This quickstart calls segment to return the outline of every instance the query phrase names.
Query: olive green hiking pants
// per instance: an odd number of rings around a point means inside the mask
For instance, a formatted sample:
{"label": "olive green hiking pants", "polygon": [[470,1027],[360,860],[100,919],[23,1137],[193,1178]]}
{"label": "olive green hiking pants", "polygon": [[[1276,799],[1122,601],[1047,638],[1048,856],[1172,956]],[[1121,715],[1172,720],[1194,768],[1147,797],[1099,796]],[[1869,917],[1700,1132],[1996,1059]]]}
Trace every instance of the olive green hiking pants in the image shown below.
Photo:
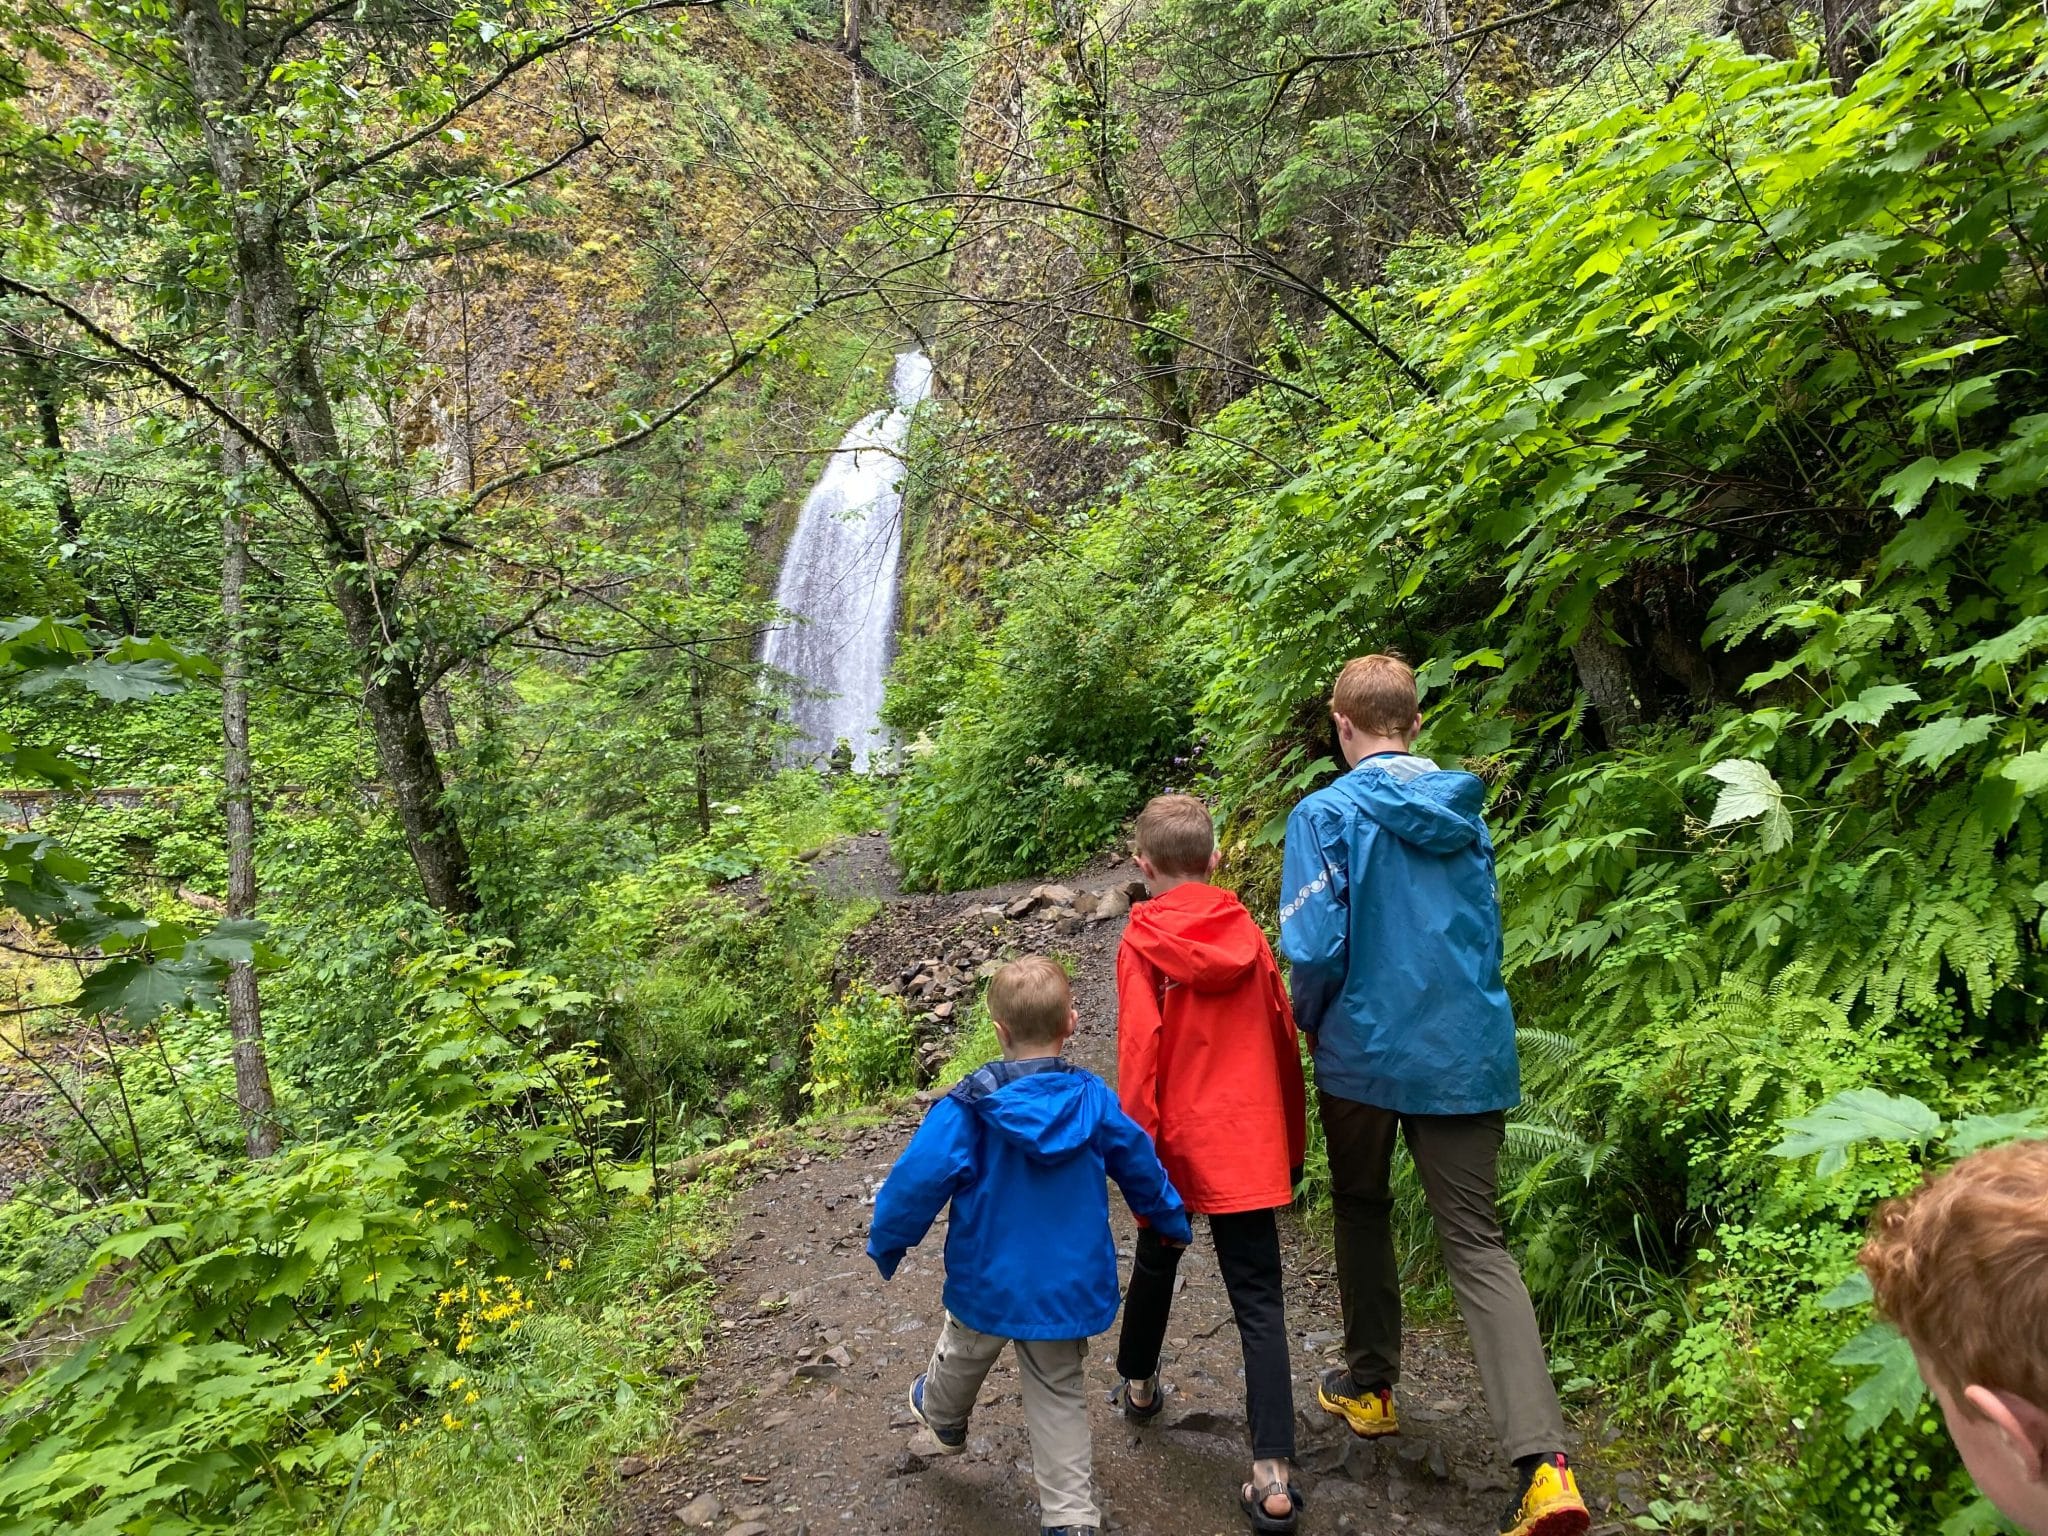
{"label": "olive green hiking pants", "polygon": [[1425,1192],[1455,1297],[1472,1342],[1494,1431],[1510,1459],[1565,1450],[1563,1419],[1532,1306],[1518,1266],[1506,1245],[1498,1214],[1498,1162],[1505,1135],[1504,1113],[1441,1116],[1407,1115],[1319,1093],[1319,1110],[1326,1135],[1332,1186],[1336,1267],[1341,1297],[1345,1353],[1352,1378],[1363,1388],[1391,1386],[1399,1380],[1402,1334],[1400,1274],[1393,1240],[1391,1170],[1396,1132],[1404,1137]]}

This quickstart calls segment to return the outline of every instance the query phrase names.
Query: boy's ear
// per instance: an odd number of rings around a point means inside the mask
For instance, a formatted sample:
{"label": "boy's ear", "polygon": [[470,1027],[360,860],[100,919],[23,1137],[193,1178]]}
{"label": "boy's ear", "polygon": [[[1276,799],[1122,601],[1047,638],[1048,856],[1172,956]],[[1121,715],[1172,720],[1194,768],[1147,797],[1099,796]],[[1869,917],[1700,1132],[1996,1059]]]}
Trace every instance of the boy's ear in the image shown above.
{"label": "boy's ear", "polygon": [[1070,1005],[1067,1022],[1061,1037],[1062,1041],[1072,1037],[1078,1028],[1078,1012],[1076,1008]]}
{"label": "boy's ear", "polygon": [[991,1015],[991,1024],[998,1038],[1001,1048],[1006,1051],[1010,1049],[1013,1043],[1009,1029],[1002,1021]]}
{"label": "boy's ear", "polygon": [[2048,1411],[2014,1393],[1971,1384],[1963,1393],[1970,1410],[1990,1423],[2021,1466],[2027,1478],[2034,1483],[2048,1483]]}
{"label": "boy's ear", "polygon": [[1220,848],[1213,848],[1206,867],[1209,874],[1213,875],[1220,865],[1221,853]]}

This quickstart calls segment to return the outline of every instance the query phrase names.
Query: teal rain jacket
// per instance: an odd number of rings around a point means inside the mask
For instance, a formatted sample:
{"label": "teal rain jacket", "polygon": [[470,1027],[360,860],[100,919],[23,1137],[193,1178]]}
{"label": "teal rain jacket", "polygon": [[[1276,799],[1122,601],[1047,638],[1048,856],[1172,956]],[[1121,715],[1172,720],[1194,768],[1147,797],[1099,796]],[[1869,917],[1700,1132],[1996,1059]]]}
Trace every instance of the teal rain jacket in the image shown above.
{"label": "teal rain jacket", "polygon": [[1404,1114],[1463,1114],[1511,1109],[1520,1099],[1513,1013],[1501,976],[1502,931],[1491,842],[1483,821],[1484,787],[1476,777],[1413,755],[1389,753],[1373,756],[1297,805],[1286,827],[1280,948],[1292,964],[1291,991],[1297,1025],[1311,1039],[1319,1091]]}
{"label": "teal rain jacket", "polygon": [[1105,1174],[1117,1182],[1131,1208],[1167,1238],[1184,1243],[1191,1237],[1187,1215],[1145,1132],[1124,1114],[1113,1091],[1096,1075],[1056,1058],[993,1062],[977,1070],[935,1104],[877,1193],[867,1252],[887,1280],[909,1248],[918,1245],[949,1200],[953,1207],[945,1245],[944,1305],[960,1322],[983,1333],[1023,1340],[1079,1340],[1108,1330],[1119,1309],[1118,1261],[1109,1220]]}

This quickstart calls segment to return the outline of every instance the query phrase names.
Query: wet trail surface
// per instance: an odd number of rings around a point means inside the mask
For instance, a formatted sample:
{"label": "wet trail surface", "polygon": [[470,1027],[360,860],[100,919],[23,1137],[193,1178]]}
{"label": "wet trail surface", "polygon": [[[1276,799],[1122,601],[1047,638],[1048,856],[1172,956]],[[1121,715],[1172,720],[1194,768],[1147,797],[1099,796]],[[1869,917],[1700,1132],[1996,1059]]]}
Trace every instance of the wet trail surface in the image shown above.
{"label": "wet trail surface", "polygon": [[[717,1322],[678,1434],[620,1487],[620,1530],[634,1536],[951,1532],[1028,1533],[1037,1530],[1035,1491],[1013,1357],[1007,1352],[991,1374],[972,1421],[967,1454],[926,1463],[908,1454],[907,1386],[924,1365],[941,1321],[943,1220],[885,1286],[863,1252],[873,1194],[925,1111],[910,1104],[878,1126],[822,1128],[753,1168],[731,1202],[732,1243],[712,1261]],[[1337,1360],[1338,1297],[1327,1254],[1293,1218],[1285,1218],[1288,1325],[1293,1348],[1306,1532],[1492,1533],[1510,1489],[1461,1329],[1410,1327],[1399,1398],[1404,1434],[1384,1442],[1359,1442],[1314,1406],[1314,1375]],[[1244,1532],[1236,1492],[1248,1469],[1239,1346],[1207,1234],[1198,1221],[1196,1243],[1184,1262],[1163,1364],[1167,1412],[1144,1428],[1131,1427],[1106,1400],[1114,1381],[1115,1334],[1093,1340],[1088,1361],[1096,1479],[1108,1531],[1183,1536]],[[1079,1027],[1069,1057],[1115,1081],[1114,955],[1124,918],[1076,922],[1064,911],[1017,923],[996,912],[1031,889],[1028,884],[954,896],[895,899],[849,949],[879,981],[969,938],[1000,951],[1042,949],[1074,962]],[[1081,897],[1123,885],[1132,871],[1100,866],[1069,883]],[[1126,1277],[1135,1229],[1114,1191],[1110,1201]]]}

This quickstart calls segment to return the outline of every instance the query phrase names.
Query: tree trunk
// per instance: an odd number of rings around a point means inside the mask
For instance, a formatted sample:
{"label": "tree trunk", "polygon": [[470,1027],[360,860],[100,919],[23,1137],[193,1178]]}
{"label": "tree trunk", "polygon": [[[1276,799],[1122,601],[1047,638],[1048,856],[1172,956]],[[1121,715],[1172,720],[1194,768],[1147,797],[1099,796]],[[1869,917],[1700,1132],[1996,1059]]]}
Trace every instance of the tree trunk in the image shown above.
{"label": "tree trunk", "polygon": [[1054,11],[1059,34],[1059,49],[1070,83],[1090,96],[1095,119],[1088,158],[1088,175],[1105,219],[1113,268],[1140,378],[1152,405],[1154,429],[1170,447],[1183,443],[1192,415],[1177,362],[1177,346],[1172,339],[1146,327],[1154,325],[1158,304],[1153,279],[1135,266],[1129,238],[1132,220],[1113,143],[1114,113],[1106,54],[1099,70],[1090,64],[1085,53],[1086,10],[1075,0],[1057,0]]}
{"label": "tree trunk", "polygon": [[1745,51],[1753,55],[1787,60],[1792,56],[1794,45],[1789,24],[1779,0],[1727,0],[1725,19]]}
{"label": "tree trunk", "polygon": [[1464,70],[1455,46],[1450,40],[1451,29],[1446,0],[1423,0],[1422,17],[1425,29],[1431,38],[1446,78],[1446,89],[1453,107],[1455,125],[1461,137],[1468,146],[1476,144],[1478,136],[1464,81]]}
{"label": "tree trunk", "polygon": [[[238,438],[223,432],[221,458],[228,499],[224,515],[221,602],[225,633],[221,665],[227,869],[226,917],[231,920],[253,917],[257,896],[254,856],[254,821],[248,718],[244,588],[250,563],[248,513],[238,485],[246,469],[245,447]],[[264,1158],[277,1151],[281,1138],[262,1028],[258,981],[252,964],[232,964],[226,989],[238,1107],[250,1158]]]}
{"label": "tree trunk", "polygon": [[1822,0],[1821,15],[1825,56],[1834,92],[1839,97],[1849,93],[1862,73],[1879,52],[1875,21],[1875,0]]}
{"label": "tree trunk", "polygon": [[704,686],[703,663],[693,647],[690,675],[690,694],[695,748],[694,755],[696,812],[701,834],[708,836],[711,829],[709,793],[709,767],[704,708]]}
{"label": "tree trunk", "polygon": [[858,59],[861,47],[861,0],[842,0],[842,51],[850,58]]}
{"label": "tree trunk", "polygon": [[71,489],[67,447],[62,433],[61,398],[57,378],[48,358],[31,343],[24,343],[23,357],[26,382],[35,404],[41,445],[49,461],[48,479],[59,531],[63,541],[77,547],[82,542],[82,521]]}
{"label": "tree trunk", "polygon": [[1638,722],[1642,712],[1625,652],[1607,634],[1598,612],[1589,617],[1579,639],[1570,648],[1581,686],[1593,708],[1606,746],[1617,746],[1623,733]]}
{"label": "tree trunk", "polygon": [[418,664],[402,626],[395,586],[380,565],[346,470],[345,452],[285,251],[276,190],[257,175],[259,150],[227,106],[247,89],[240,41],[214,0],[180,0],[181,34],[209,156],[231,214],[239,299],[256,340],[273,410],[294,463],[321,503],[314,511],[332,575],[329,588],[355,654],[380,764],[429,902],[445,913],[458,916],[476,910],[467,844],[443,804],[446,787],[424,719]]}

